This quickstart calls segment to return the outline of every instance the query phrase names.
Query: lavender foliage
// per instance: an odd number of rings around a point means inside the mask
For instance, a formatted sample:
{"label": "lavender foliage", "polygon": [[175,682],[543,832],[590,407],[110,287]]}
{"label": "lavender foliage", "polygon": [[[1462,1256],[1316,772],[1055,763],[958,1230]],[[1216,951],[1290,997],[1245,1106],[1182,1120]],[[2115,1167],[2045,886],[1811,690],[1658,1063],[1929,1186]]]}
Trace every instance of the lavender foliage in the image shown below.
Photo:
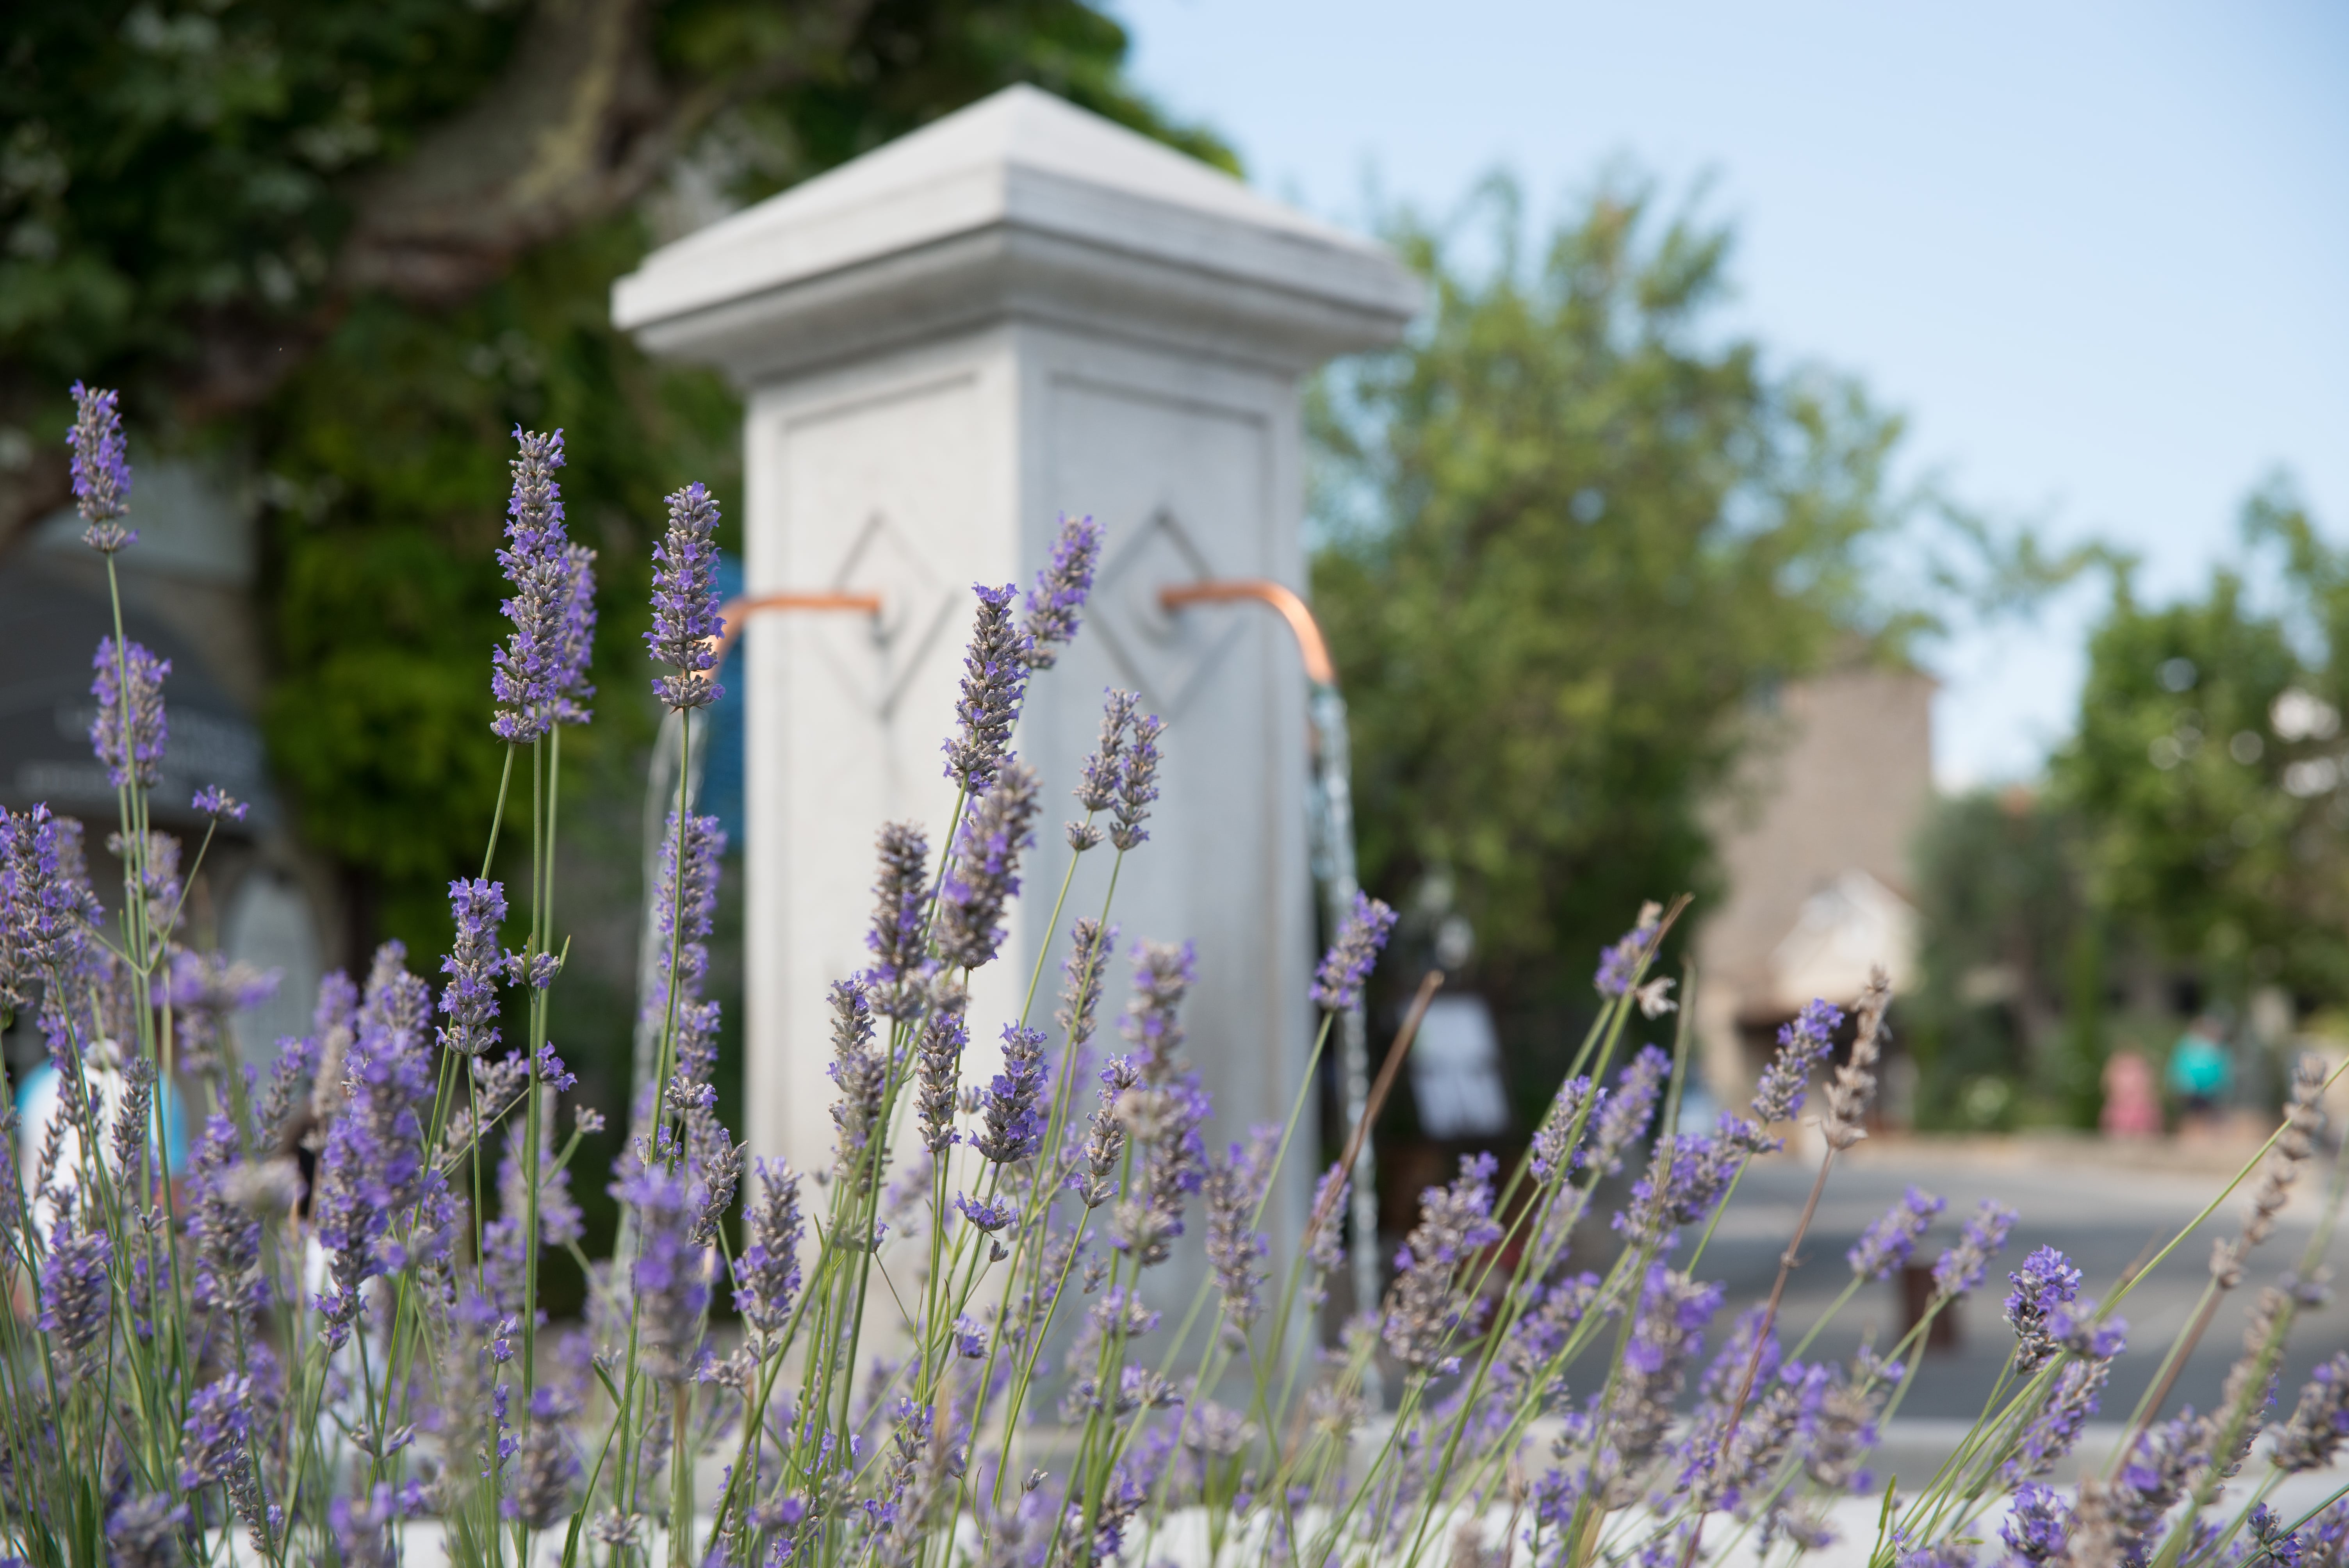
{"label": "lavender foliage", "polygon": [[724,694],[711,674],[716,665],[715,640],[722,634],[715,537],[719,508],[703,485],[694,482],[665,498],[669,518],[662,541],[656,548],[652,601],[653,626],[644,636],[652,658],[676,671],[653,682],[655,693],[671,709],[684,710],[709,706]]}
{"label": "lavender foliage", "polygon": [[1311,994],[1316,1005],[1330,1012],[1343,1012],[1358,1004],[1364,985],[1398,919],[1396,912],[1381,901],[1358,892],[1343,925],[1319,965]]}
{"label": "lavender foliage", "polygon": [[161,762],[168,741],[168,722],[162,699],[161,686],[172,665],[136,642],[118,643],[110,636],[101,641],[91,663],[95,675],[90,690],[98,704],[88,734],[95,755],[106,767],[113,789],[153,789],[160,781]]}
{"label": "lavender foliage", "polygon": [[138,535],[115,521],[128,512],[131,477],[119,416],[119,395],[115,390],[88,387],[78,381],[69,388],[76,404],[76,418],[68,435],[71,482],[77,508],[85,521],[84,542],[109,557],[135,542]]}

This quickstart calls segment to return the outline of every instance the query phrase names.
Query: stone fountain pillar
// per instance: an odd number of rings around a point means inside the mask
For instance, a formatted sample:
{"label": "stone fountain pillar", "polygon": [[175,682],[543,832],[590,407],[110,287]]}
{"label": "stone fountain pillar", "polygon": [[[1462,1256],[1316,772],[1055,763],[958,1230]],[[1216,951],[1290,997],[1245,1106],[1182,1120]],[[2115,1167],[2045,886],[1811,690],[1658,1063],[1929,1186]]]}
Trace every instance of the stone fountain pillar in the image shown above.
{"label": "stone fountain pillar", "polygon": [[[1101,907],[1112,850],[1087,854],[1055,930],[1050,922],[1070,855],[1060,829],[1108,686],[1131,686],[1167,722],[1163,790],[1149,843],[1127,857],[1112,914],[1125,936],[1195,941],[1200,981],[1186,1012],[1193,1056],[1216,1099],[1219,1138],[1288,1114],[1309,1045],[1313,922],[1306,823],[1305,683],[1287,629],[1247,606],[1161,610],[1160,587],[1197,578],[1254,576],[1304,587],[1299,381],[1330,356],[1395,342],[1419,304],[1417,282],[1381,249],[1270,202],[1236,180],[1034,89],[1016,87],[657,252],[614,288],[615,320],[654,353],[722,366],[748,393],[744,522],[749,591],[833,590],[878,593],[881,614],[781,615],[752,621],[736,670],[748,677],[748,1137],[753,1152],[821,1169],[831,1150],[827,985],[864,965],[874,831],[885,819],[914,818],[942,838],[954,797],[941,758],[974,603],[970,583],[1031,580],[1063,512],[1093,514],[1107,530],[1102,569],[1079,643],[1033,682],[1014,748],[1043,773],[1047,816],[1026,874],[1027,900],[1000,958],[976,977],[971,1071],[985,1076],[999,1026],[1017,1016],[1040,954],[1046,963],[1035,1017],[1049,1025],[1070,923]],[[1278,1248],[1300,1227],[1309,1161],[1296,1162],[1278,1202]],[[1121,950],[1103,1005],[1110,1045],[1131,966]]]}

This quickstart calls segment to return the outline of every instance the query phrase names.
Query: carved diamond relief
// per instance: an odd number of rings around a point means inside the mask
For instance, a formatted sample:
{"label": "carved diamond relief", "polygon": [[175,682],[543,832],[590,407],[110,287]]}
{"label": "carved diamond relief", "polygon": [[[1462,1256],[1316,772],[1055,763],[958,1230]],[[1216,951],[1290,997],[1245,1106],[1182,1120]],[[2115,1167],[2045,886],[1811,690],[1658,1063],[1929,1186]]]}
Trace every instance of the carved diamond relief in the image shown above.
{"label": "carved diamond relief", "polygon": [[1216,661],[1244,632],[1243,618],[1222,607],[1202,606],[1170,613],[1158,603],[1162,588],[1217,576],[1204,553],[1173,514],[1162,509],[1119,549],[1101,574],[1095,590],[1096,624],[1113,658],[1155,711],[1170,718],[1188,705]]}
{"label": "carved diamond relief", "polygon": [[955,595],[923,560],[901,530],[876,511],[858,532],[827,586],[836,592],[877,593],[882,603],[878,616],[829,612],[812,616],[816,645],[839,678],[871,709],[885,716],[895,705],[949,615]]}

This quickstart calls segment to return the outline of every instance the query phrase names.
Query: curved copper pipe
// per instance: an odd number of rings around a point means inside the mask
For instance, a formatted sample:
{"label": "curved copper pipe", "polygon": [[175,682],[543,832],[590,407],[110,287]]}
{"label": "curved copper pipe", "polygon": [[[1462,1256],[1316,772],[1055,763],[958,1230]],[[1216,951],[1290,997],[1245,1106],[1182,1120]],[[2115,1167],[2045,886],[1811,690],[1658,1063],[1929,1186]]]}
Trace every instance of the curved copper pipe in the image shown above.
{"label": "curved copper pipe", "polygon": [[831,592],[787,592],[755,596],[740,595],[726,603],[719,611],[723,630],[715,642],[715,665],[722,665],[733,644],[738,640],[748,619],[754,614],[786,610],[823,611],[855,611],[877,616],[883,606],[879,594]]}
{"label": "curved copper pipe", "polygon": [[1171,612],[1192,603],[1254,601],[1267,604],[1281,615],[1296,638],[1306,673],[1317,685],[1335,686],[1336,676],[1326,641],[1309,607],[1293,590],[1269,579],[1202,580],[1162,588],[1158,596],[1161,606]]}

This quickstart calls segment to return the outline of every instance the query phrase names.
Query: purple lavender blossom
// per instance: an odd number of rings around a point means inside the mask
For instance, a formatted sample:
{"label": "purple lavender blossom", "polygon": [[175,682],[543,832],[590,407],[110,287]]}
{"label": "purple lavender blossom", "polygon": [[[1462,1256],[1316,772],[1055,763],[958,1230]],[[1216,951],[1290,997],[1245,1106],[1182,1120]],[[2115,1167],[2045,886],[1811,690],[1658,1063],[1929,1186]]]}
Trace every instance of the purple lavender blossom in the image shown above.
{"label": "purple lavender blossom", "polygon": [[875,909],[865,944],[875,960],[867,974],[876,1012],[897,1020],[911,1016],[921,1006],[925,911],[927,901],[927,840],[920,827],[909,822],[892,822],[883,827],[878,838],[879,872],[874,887]]}
{"label": "purple lavender blossom", "polygon": [[1593,982],[1601,995],[1611,998],[1623,996],[1630,991],[1646,959],[1650,944],[1653,940],[1662,914],[1661,906],[1651,902],[1643,905],[1634,928],[1604,951]]}
{"label": "purple lavender blossom", "polygon": [[451,978],[440,997],[440,1011],[450,1017],[450,1024],[438,1032],[441,1047],[478,1057],[499,1042],[495,1023],[499,1010],[496,985],[502,964],[498,945],[499,927],[508,913],[502,884],[481,879],[451,881],[449,888],[455,933],[453,944],[440,968]]}
{"label": "purple lavender blossom", "polygon": [[1112,924],[1104,932],[1097,919],[1089,916],[1077,919],[1071,931],[1071,952],[1063,965],[1064,983],[1055,1019],[1062,1030],[1071,1054],[1081,1051],[1095,1031],[1109,956],[1117,943],[1120,929]]}
{"label": "purple lavender blossom", "polygon": [[512,1475],[512,1490],[500,1501],[502,1516],[534,1531],[551,1530],[571,1513],[583,1468],[564,1418],[574,1413],[561,1388],[543,1384],[533,1390],[531,1401],[532,1418],[520,1443]]}
{"label": "purple lavender blossom", "polygon": [[1595,1130],[1587,1161],[1599,1171],[1610,1176],[1619,1171],[1623,1153],[1645,1132],[1671,1068],[1671,1057],[1652,1045],[1644,1047],[1619,1072],[1613,1090],[1595,1115]]}
{"label": "purple lavender blossom", "polygon": [[215,1111],[208,1119],[194,1151],[190,1183],[193,1199],[187,1226],[194,1259],[191,1299],[200,1310],[252,1317],[265,1308],[269,1298],[269,1283],[261,1269],[261,1227],[258,1217],[240,1201],[234,1185],[243,1166],[242,1147],[234,1121],[223,1111]]}
{"label": "purple lavender blossom", "polygon": [[2001,1479],[2011,1485],[2047,1474],[2074,1448],[2088,1419],[2098,1411],[2100,1394],[2110,1374],[2109,1357],[2067,1362],[2056,1374],[2044,1403],[2018,1434],[2013,1452],[2001,1468]]}
{"label": "purple lavender blossom", "polygon": [[1699,1284],[1661,1264],[1651,1264],[1643,1283],[1639,1305],[1616,1377],[1608,1390],[1593,1398],[1588,1428],[1602,1438],[1604,1446],[1590,1458],[1590,1490],[1614,1507],[1635,1497],[1637,1477],[1661,1448],[1691,1361],[1701,1351],[1702,1332],[1720,1305],[1723,1288],[1719,1283]]}
{"label": "purple lavender blossom", "polygon": [[168,738],[168,724],[160,687],[172,665],[135,642],[123,642],[119,653],[114,637],[102,639],[93,658],[94,679],[90,689],[98,705],[88,735],[98,758],[107,765],[110,784],[119,789],[132,786],[151,789],[158,784]]}
{"label": "purple lavender blossom", "polygon": [[481,1225],[480,1247],[489,1302],[499,1314],[518,1318],[528,1308],[527,1287],[532,1259],[543,1247],[565,1247],[579,1241],[584,1230],[582,1212],[571,1193],[569,1169],[556,1163],[553,1150],[543,1139],[538,1151],[537,1209],[539,1233],[534,1244],[527,1231],[531,1189],[524,1160],[525,1130],[519,1120],[508,1122],[497,1174],[501,1216]]}
{"label": "purple lavender blossom", "polygon": [[109,1568],[174,1568],[181,1560],[181,1542],[189,1531],[190,1511],[186,1504],[160,1492],[127,1496],[107,1517],[105,1534]]}
{"label": "purple lavender blossom", "polygon": [[[1587,1129],[1587,1115],[1594,1109],[1591,1079],[1586,1075],[1567,1080],[1554,1099],[1549,1111],[1531,1140],[1528,1164],[1537,1181],[1546,1182],[1560,1172],[1581,1169],[1585,1153],[1574,1143]],[[1604,1089],[1597,1091],[1597,1103],[1603,1107],[1606,1098]]]}
{"label": "purple lavender blossom", "polygon": [[1087,1136],[1079,1150],[1079,1168],[1067,1178],[1070,1189],[1088,1210],[1097,1208],[1117,1194],[1117,1183],[1111,1179],[1126,1147],[1126,1133],[1121,1109],[1126,1094],[1140,1084],[1139,1069],[1130,1057],[1113,1057],[1100,1073],[1102,1087],[1099,1105],[1091,1116]]}
{"label": "purple lavender blossom", "polygon": [[1664,1245],[1675,1230],[1705,1218],[1721,1201],[1747,1153],[1736,1139],[1737,1118],[1723,1115],[1720,1131],[1713,1135],[1681,1134],[1659,1140],[1646,1172],[1632,1188],[1630,1207],[1615,1214],[1611,1225],[1634,1246],[1652,1247]]}
{"label": "purple lavender blossom", "polygon": [[52,1335],[66,1366],[88,1373],[104,1360],[111,1325],[112,1283],[108,1270],[113,1256],[110,1239],[102,1228],[88,1228],[74,1207],[61,1204],[40,1269],[39,1326]]}
{"label": "purple lavender blossom", "polygon": [[715,641],[722,634],[714,533],[719,518],[718,502],[697,481],[666,497],[669,518],[665,537],[655,552],[653,627],[644,636],[652,657],[678,672],[654,681],[654,689],[667,706],[679,711],[709,705],[724,694],[710,674],[716,666]]}
{"label": "purple lavender blossom", "polygon": [[1492,1216],[1495,1160],[1488,1153],[1462,1158],[1458,1177],[1448,1186],[1425,1188],[1421,1196],[1421,1218],[1395,1258],[1397,1276],[1386,1297],[1382,1335],[1389,1348],[1405,1366],[1422,1370],[1436,1366],[1456,1336],[1472,1333],[1479,1303],[1456,1284],[1462,1266],[1479,1252],[1500,1240],[1503,1232]]}
{"label": "purple lavender blossom", "polygon": [[973,970],[995,958],[1004,936],[1003,911],[1019,888],[1019,865],[1020,853],[1034,843],[1033,821],[1038,807],[1036,772],[1021,762],[1003,758],[989,785],[964,822],[952,869],[946,879],[936,914],[936,947],[942,961],[951,966]]}
{"label": "purple lavender blossom", "polygon": [[1832,1052],[1834,1032],[1843,1022],[1842,1011],[1823,1000],[1815,1000],[1805,1006],[1795,1019],[1778,1031],[1778,1051],[1763,1074],[1752,1103],[1751,1119],[1761,1129],[1793,1120],[1802,1110],[1809,1076]]}
{"label": "purple lavender blossom", "polygon": [[993,1078],[984,1102],[982,1129],[972,1140],[975,1148],[988,1160],[1003,1165],[1032,1159],[1041,1147],[1044,1130],[1043,1098],[1047,1070],[1043,1058],[1044,1032],[1009,1025],[1003,1031],[1004,1070]]}
{"label": "purple lavender blossom", "polygon": [[1344,1259],[1344,1237],[1340,1217],[1344,1212],[1351,1181],[1341,1161],[1333,1161],[1317,1181],[1312,1203],[1309,1211],[1309,1230],[1305,1239],[1307,1257],[1315,1268],[1327,1275],[1342,1265]]}
{"label": "purple lavender blossom", "polygon": [[1123,853],[1135,849],[1150,836],[1142,825],[1149,817],[1149,807],[1158,799],[1157,772],[1161,758],[1158,741],[1164,729],[1164,721],[1155,715],[1135,717],[1130,729],[1109,836],[1114,848]]}
{"label": "purple lavender blossom", "polygon": [[1125,752],[1140,699],[1136,692],[1110,687],[1106,694],[1097,748],[1083,763],[1079,785],[1072,793],[1087,813],[1088,820],[1068,824],[1068,842],[1080,853],[1100,843],[1104,830],[1091,824],[1090,818],[1115,808],[1123,779]]}
{"label": "purple lavender blossom", "polygon": [[969,796],[983,795],[994,782],[1020,707],[1030,670],[1026,635],[1014,624],[1010,606],[1017,589],[1012,583],[995,588],[973,584],[979,603],[957,704],[957,733],[945,743],[946,776]]}
{"label": "purple lavender blossom", "polygon": [[969,1037],[963,1008],[937,1006],[924,1019],[916,1047],[916,1105],[923,1147],[933,1155],[945,1153],[958,1139],[954,1121],[957,1102],[959,1063]]}
{"label": "purple lavender blossom", "polygon": [[55,816],[45,803],[15,814],[0,807],[0,995],[21,1003],[24,985],[37,978],[57,979],[79,969],[87,958],[99,906],[84,871],[80,822]]}
{"label": "purple lavender blossom", "polygon": [[860,981],[836,982],[830,992],[833,1013],[833,1059],[828,1070],[841,1092],[830,1111],[836,1127],[834,1174],[869,1182],[872,1173],[865,1153],[877,1128],[888,1064],[873,1047],[875,1025],[866,989]]}
{"label": "purple lavender blossom", "polygon": [[568,544],[563,552],[564,587],[554,639],[552,676],[554,693],[552,714],[554,722],[580,726],[591,721],[593,715],[587,705],[596,689],[587,677],[593,662],[593,645],[597,616],[594,567],[597,552],[583,545]]}
{"label": "purple lavender blossom", "polygon": [[216,821],[243,822],[248,812],[249,805],[236,799],[219,786],[208,786],[196,792],[191,802],[191,810]]}
{"label": "purple lavender blossom", "polygon": [[2009,1275],[2013,1287],[2004,1304],[2004,1317],[2018,1336],[2019,1367],[2028,1373],[2054,1356],[2061,1346],[2050,1330],[2050,1321],[2074,1302],[2083,1275],[2064,1253],[2052,1247],[2043,1246],[2027,1256],[2022,1269]]}
{"label": "purple lavender blossom", "polygon": [[564,692],[563,636],[573,588],[560,491],[553,474],[565,464],[563,432],[526,432],[517,426],[512,432],[519,452],[510,464],[512,480],[504,544],[497,557],[512,593],[501,605],[512,628],[505,645],[492,653],[492,693],[498,708],[491,725],[494,733],[512,744],[532,742],[547,733]]}
{"label": "purple lavender blossom", "polygon": [[708,1295],[707,1249],[694,1245],[688,1236],[702,1205],[687,1171],[670,1172],[653,1163],[613,1184],[612,1194],[632,1208],[637,1222],[638,1251],[629,1277],[642,1365],[655,1379],[680,1382],[689,1374]]}
{"label": "purple lavender blossom", "polygon": [[1344,923],[1320,964],[1311,993],[1315,1004],[1332,1013],[1345,1012],[1360,1003],[1362,988],[1396,923],[1397,913],[1382,902],[1358,891]]}
{"label": "purple lavender blossom", "polygon": [[1212,1164],[1204,1186],[1206,1254],[1213,1273],[1227,1331],[1244,1337],[1247,1328],[1262,1313],[1259,1291],[1265,1275],[1259,1263],[1268,1252],[1269,1239],[1254,1225],[1272,1174],[1272,1162],[1281,1130],[1277,1126],[1252,1127],[1247,1142],[1231,1144],[1224,1159]]}
{"label": "purple lavender blossom", "polygon": [[1937,1294],[1949,1297],[1963,1296],[1980,1284],[1991,1260],[2002,1249],[2011,1230],[2019,1217],[2016,1212],[1991,1200],[1983,1200],[1976,1213],[1965,1223],[1958,1244],[1940,1254],[1932,1270]]}
{"label": "purple lavender blossom", "polygon": [[803,1229],[799,1197],[800,1177],[785,1162],[761,1161],[755,1165],[759,1191],[755,1201],[745,1201],[744,1245],[733,1263],[734,1301],[737,1310],[761,1338],[759,1352],[763,1357],[778,1348],[802,1279],[798,1257]]}
{"label": "purple lavender blossom", "polygon": [[1137,1048],[1143,1080],[1161,1081],[1180,1068],[1185,1035],[1180,1017],[1180,1005],[1196,980],[1196,954],[1193,944],[1143,943],[1136,949],[1132,997],[1123,1028],[1125,1038]]}
{"label": "purple lavender blossom", "polygon": [[87,523],[83,538],[89,547],[109,556],[137,541],[137,533],[112,521],[128,512],[131,477],[119,411],[119,394],[115,390],[88,387],[78,380],[69,388],[76,403],[76,418],[68,435],[72,487],[78,511]]}
{"label": "purple lavender blossom", "polygon": [[1052,667],[1059,647],[1071,642],[1079,628],[1080,613],[1092,588],[1102,549],[1104,530],[1090,516],[1071,518],[1063,514],[1049,560],[1027,594],[1024,659],[1032,670]]}
{"label": "purple lavender blossom", "polygon": [[955,1205],[968,1222],[979,1231],[991,1233],[1009,1225],[1019,1218],[1018,1206],[1009,1199],[977,1200],[965,1194],[957,1196]]}
{"label": "purple lavender blossom", "polygon": [[429,987],[404,970],[405,947],[394,941],[378,949],[342,1066],[343,1103],[326,1130],[314,1199],[316,1233],[327,1253],[329,1284],[317,1299],[330,1348],[343,1345],[364,1304],[364,1284],[378,1274],[404,1268],[411,1254],[393,1233],[397,1220],[445,1191],[445,1180],[425,1156],[425,1123],[437,1088],[426,1026],[431,1008]]}
{"label": "purple lavender blossom", "polygon": [[2341,1352],[2315,1367],[2308,1383],[2304,1385],[2290,1417],[2280,1426],[2275,1441],[2273,1461],[2278,1469],[2291,1474],[2328,1468],[2349,1436],[2349,1352]]}
{"label": "purple lavender blossom", "polygon": [[2002,1528],[2002,1538],[2014,1562],[2035,1568],[2061,1562],[2067,1542],[2071,1511],[2058,1493],[2042,1485],[2026,1483],[2014,1490],[2008,1518]]}
{"label": "purple lavender blossom", "polygon": [[683,874],[679,888],[679,820],[673,809],[666,819],[660,846],[659,879],[656,890],[656,932],[662,947],[674,952],[673,965],[659,965],[647,994],[646,1017],[663,1024],[669,1015],[671,987],[675,986],[680,1009],[698,1002],[709,963],[708,942],[713,927],[718,898],[720,862],[727,841],[716,816],[691,815],[682,834]]}
{"label": "purple lavender blossom", "polygon": [[1945,1201],[1909,1185],[1902,1199],[1865,1230],[1858,1241],[1846,1254],[1853,1274],[1865,1280],[1881,1281],[1907,1264],[1920,1237],[1945,1207]]}

